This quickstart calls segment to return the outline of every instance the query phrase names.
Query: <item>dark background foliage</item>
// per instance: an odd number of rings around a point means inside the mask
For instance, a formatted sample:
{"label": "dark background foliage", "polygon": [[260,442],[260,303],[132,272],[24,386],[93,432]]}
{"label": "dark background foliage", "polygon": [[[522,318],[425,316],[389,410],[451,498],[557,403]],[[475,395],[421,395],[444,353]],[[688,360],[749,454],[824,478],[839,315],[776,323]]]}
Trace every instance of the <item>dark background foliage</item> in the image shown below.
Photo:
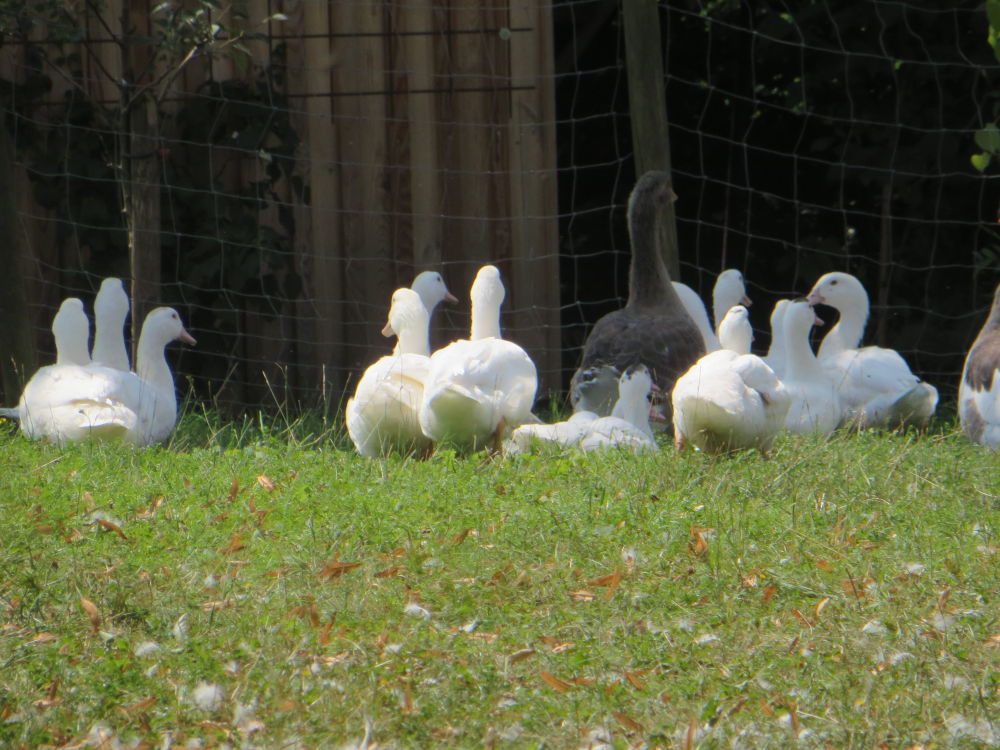
{"label": "dark background foliage", "polygon": [[[975,131],[998,117],[997,63],[987,42],[987,18],[977,3],[840,2],[825,3],[661,3],[667,76],[666,86],[683,280],[708,296],[716,273],[727,266],[743,269],[749,282],[758,347],[767,346],[767,317],[775,298],[804,294],[824,271],[846,270],[859,276],[870,291],[874,308],[868,336],[904,350],[916,369],[949,392],[1000,275],[996,177],[983,176],[970,165]],[[622,33],[618,13],[608,13],[597,30],[587,26],[593,16],[572,2],[559,11],[561,43],[580,52],[559,57],[564,65],[560,82],[562,200],[566,297],[594,301],[571,312],[575,342],[585,335],[584,323],[617,306],[626,293],[627,257],[623,207],[632,181],[627,87],[622,67]],[[607,273],[602,249],[614,250],[615,274]]]}

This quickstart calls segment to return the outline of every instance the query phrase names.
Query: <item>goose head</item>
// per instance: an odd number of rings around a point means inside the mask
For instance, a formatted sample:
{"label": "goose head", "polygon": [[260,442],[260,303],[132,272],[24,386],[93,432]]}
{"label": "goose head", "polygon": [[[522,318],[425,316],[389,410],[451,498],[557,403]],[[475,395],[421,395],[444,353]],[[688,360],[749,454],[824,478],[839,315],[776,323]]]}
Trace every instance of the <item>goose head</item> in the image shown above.
{"label": "goose head", "polygon": [[753,334],[747,308],[741,305],[735,305],[730,308],[719,325],[719,338],[723,349],[734,351],[740,354],[746,354],[750,353]]}
{"label": "goose head", "polygon": [[779,299],[775,304],[773,308],[769,319],[772,332],[772,336],[774,337],[781,328],[783,316],[790,301],[787,299]]}
{"label": "goose head", "polygon": [[443,301],[457,303],[458,299],[449,291],[440,273],[435,271],[424,271],[417,275],[412,282],[410,289],[416,292],[420,297],[429,314]]}
{"label": "goose head", "polygon": [[472,311],[472,323],[471,340],[493,337],[500,338],[500,308],[505,298],[505,288],[500,277],[500,271],[493,265],[486,265],[480,268],[472,285],[470,292]]}
{"label": "goose head", "polygon": [[856,310],[863,307],[866,313],[868,308],[868,294],[859,279],[852,275],[844,272],[832,272],[824,275],[815,283],[807,298],[810,305],[825,304],[835,308],[842,313],[845,311]]}
{"label": "goose head", "polygon": [[158,307],[148,313],[145,319],[140,336],[139,348],[143,350],[145,341],[151,347],[161,349],[174,340],[178,340],[193,346],[198,342],[186,331],[176,310],[168,307]]}
{"label": "goose head", "polygon": [[805,342],[808,347],[808,333],[814,325],[823,325],[823,321],[817,317],[810,301],[806,298],[798,298],[788,302],[781,317],[781,325],[784,329],[786,341]]}
{"label": "goose head", "polygon": [[610,413],[615,403],[621,373],[614,365],[602,364],[580,370],[575,374],[571,385],[573,402],[575,411],[582,411],[606,414]]}
{"label": "goose head", "polygon": [[660,206],[670,204],[677,200],[677,196],[673,189],[672,180],[667,172],[651,170],[646,172],[639,178],[630,195],[627,210],[630,222],[636,213],[645,205]]}
{"label": "goose head", "polygon": [[647,367],[641,363],[628,368],[619,378],[619,397],[624,398],[630,403],[641,403],[647,399],[654,388],[653,380]]}
{"label": "goose head", "polygon": [[393,293],[387,322],[382,331],[382,335],[388,337],[395,335],[398,339],[397,353],[410,353],[428,355],[429,351],[427,336],[430,315],[419,293],[412,289],[400,288]]}
{"label": "goose head", "polygon": [[90,331],[90,322],[86,314],[82,301],[78,298],[71,297],[63,300],[52,322],[52,329],[55,340],[57,356],[56,363],[60,365],[67,364],[87,365],[90,361],[88,342]]}
{"label": "goose head", "polygon": [[130,307],[129,299],[120,278],[110,277],[104,279],[94,301],[95,318],[107,320],[110,324],[120,321],[119,327],[124,321],[128,314]]}
{"label": "goose head", "polygon": [[612,416],[621,418],[645,430],[649,431],[649,420],[652,413],[650,402],[651,392],[659,390],[654,384],[648,369],[644,364],[629,366],[621,375],[618,382],[618,399],[612,412]]}
{"label": "goose head", "polygon": [[717,316],[717,324],[721,324],[721,319],[729,309],[736,305],[751,306],[752,302],[746,293],[744,277],[742,273],[735,269],[726,269],[719,274],[713,289],[713,302]]}

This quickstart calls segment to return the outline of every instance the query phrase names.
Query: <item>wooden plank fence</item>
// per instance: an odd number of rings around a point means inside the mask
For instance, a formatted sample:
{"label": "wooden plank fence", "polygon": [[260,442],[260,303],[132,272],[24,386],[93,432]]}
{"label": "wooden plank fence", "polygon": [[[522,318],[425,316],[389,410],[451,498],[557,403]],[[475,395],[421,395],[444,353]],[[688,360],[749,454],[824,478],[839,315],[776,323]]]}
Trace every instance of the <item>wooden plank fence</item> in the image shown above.
{"label": "wooden plank fence", "polygon": [[[250,27],[277,11],[288,18],[268,23],[269,40],[251,42],[252,73],[266,65],[273,45],[287,43],[287,90],[293,123],[301,140],[298,171],[308,188],[306,194],[279,186],[295,217],[294,268],[306,283],[299,298],[284,301],[279,317],[240,310],[240,340],[224,355],[232,361],[218,396],[224,403],[266,403],[271,389],[306,403],[322,390],[336,401],[358,372],[390,347],[380,334],[392,291],[426,268],[439,268],[462,305],[437,316],[436,341],[466,335],[468,288],[481,263],[498,264],[508,289],[504,310],[504,334],[525,346],[539,367],[542,391],[561,388],[554,84],[551,6],[522,0],[417,0],[409,2],[294,0],[249,0]],[[59,271],[65,264],[87,264],[79,248],[54,246],[51,216],[27,200],[32,187],[21,173],[21,220],[32,271],[28,291],[39,350],[52,351],[48,324],[63,292]],[[230,60],[196,60],[176,79],[161,122],[170,128],[170,103],[196,91],[204,81],[240,75]],[[85,79],[94,81],[93,96],[107,102],[117,97],[98,72],[122,70],[113,43],[96,44],[97,55],[81,55]],[[16,80],[23,72],[18,47],[5,47],[0,58],[0,75]],[[252,154],[243,156],[243,168],[224,175],[233,185],[259,178],[260,165]],[[201,359],[212,353],[196,351],[184,354],[181,370],[198,379]],[[127,0],[134,19],[148,19],[153,0]],[[106,18],[120,19],[119,0],[108,0]],[[107,39],[107,30],[95,23],[88,29],[93,39]],[[57,84],[51,100],[57,102],[66,87]]]}

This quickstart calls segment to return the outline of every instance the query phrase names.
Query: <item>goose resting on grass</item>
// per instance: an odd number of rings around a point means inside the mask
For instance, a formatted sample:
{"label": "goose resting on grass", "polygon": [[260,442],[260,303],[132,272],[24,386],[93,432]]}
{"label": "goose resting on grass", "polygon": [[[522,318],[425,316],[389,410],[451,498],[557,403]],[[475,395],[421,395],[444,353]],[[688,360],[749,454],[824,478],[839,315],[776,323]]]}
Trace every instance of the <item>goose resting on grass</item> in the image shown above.
{"label": "goose resting on grass", "polygon": [[752,339],[752,332],[746,307],[733,306],[718,327],[724,349],[707,354],[678,380],[672,395],[675,445],[678,450],[690,444],[707,453],[718,453],[755,447],[765,454],[783,427],[790,404],[790,397],[784,386],[762,359],[749,353]]}
{"label": "goose resting on grass", "polygon": [[354,395],[347,403],[345,416],[348,433],[361,456],[372,457],[384,455],[390,451],[413,452],[424,450],[431,444],[420,428],[418,414],[430,365],[428,337],[429,312],[417,291],[401,288],[393,293],[387,323],[381,332],[385,337],[397,335],[397,343],[392,353],[381,358],[367,368],[359,381]]}
{"label": "goose resting on grass", "polygon": [[520,346],[500,337],[500,308],[506,294],[497,267],[488,264],[480,269],[471,288],[471,339],[453,342],[432,354],[419,415],[419,423],[425,435],[437,444],[443,442],[461,450],[478,450],[484,448],[498,448],[503,436],[522,424],[538,421],[531,413],[537,388],[537,372],[533,361]]}
{"label": "goose resting on grass", "polygon": [[504,445],[505,453],[529,453],[534,448],[547,445],[563,448],[578,448],[585,452],[613,448],[620,448],[636,452],[656,451],[658,447],[649,424],[649,411],[648,398],[653,385],[647,369],[641,365],[630,369],[619,378],[618,398],[610,416],[600,417],[590,411],[576,411],[568,420],[552,424],[527,424],[515,429]]}
{"label": "goose resting on grass", "polygon": [[785,422],[785,429],[795,433],[832,433],[841,422],[844,414],[842,403],[835,387],[812,350],[809,339],[811,329],[818,319],[810,303],[804,298],[789,301],[781,317],[785,340],[785,368],[782,382],[790,397],[790,404]]}
{"label": "goose resting on grass", "polygon": [[817,281],[808,297],[810,304],[826,304],[838,310],[841,318],[822,341],[818,356],[824,369],[833,380],[844,406],[846,419],[861,428],[878,427],[897,428],[909,425],[924,426],[934,413],[938,399],[937,390],[914,375],[897,351],[876,346],[859,347],[869,313],[869,298],[861,282],[854,276],[840,271],[824,275]]}
{"label": "goose resting on grass", "polygon": [[[120,440],[139,447],[167,440],[176,424],[177,406],[173,378],[164,355],[165,345],[177,338],[193,346],[196,342],[184,328],[176,311],[162,306],[151,311],[145,320],[139,340],[136,373],[124,372],[100,365],[56,365],[40,369],[26,387],[15,410],[0,410],[0,416],[16,416],[25,435],[33,439],[46,438],[58,444],[86,439]],[[62,328],[58,314],[53,328]]]}
{"label": "goose resting on grass", "polygon": [[[705,353],[705,346],[699,331],[686,311],[673,287],[662,258],[658,241],[664,208],[676,198],[669,175],[660,171],[649,171],[641,177],[632,191],[628,206],[628,226],[632,249],[629,274],[629,296],[625,307],[604,316],[595,324],[585,343],[581,362],[571,381],[570,390],[574,409],[592,411],[600,415],[608,415],[617,399],[616,385],[619,374],[638,364],[645,365],[665,400],[657,409],[659,419],[669,419],[669,395],[677,378]],[[605,377],[599,373],[602,369],[609,370]]]}

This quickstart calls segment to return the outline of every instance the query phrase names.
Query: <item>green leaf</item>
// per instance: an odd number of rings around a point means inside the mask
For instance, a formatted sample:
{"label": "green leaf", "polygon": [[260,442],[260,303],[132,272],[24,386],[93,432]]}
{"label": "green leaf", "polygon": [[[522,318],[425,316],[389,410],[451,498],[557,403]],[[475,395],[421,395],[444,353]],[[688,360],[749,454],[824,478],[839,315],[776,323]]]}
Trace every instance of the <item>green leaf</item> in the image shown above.
{"label": "green leaf", "polygon": [[986,153],[979,153],[971,156],[970,159],[972,166],[980,172],[984,172],[990,163],[991,159],[990,154]]}
{"label": "green leaf", "polygon": [[990,154],[1000,154],[1000,130],[995,123],[990,123],[975,133],[975,143],[984,151]]}
{"label": "green leaf", "polygon": [[988,20],[991,27],[995,30],[1000,30],[1000,0],[987,0],[986,5],[986,11]]}

